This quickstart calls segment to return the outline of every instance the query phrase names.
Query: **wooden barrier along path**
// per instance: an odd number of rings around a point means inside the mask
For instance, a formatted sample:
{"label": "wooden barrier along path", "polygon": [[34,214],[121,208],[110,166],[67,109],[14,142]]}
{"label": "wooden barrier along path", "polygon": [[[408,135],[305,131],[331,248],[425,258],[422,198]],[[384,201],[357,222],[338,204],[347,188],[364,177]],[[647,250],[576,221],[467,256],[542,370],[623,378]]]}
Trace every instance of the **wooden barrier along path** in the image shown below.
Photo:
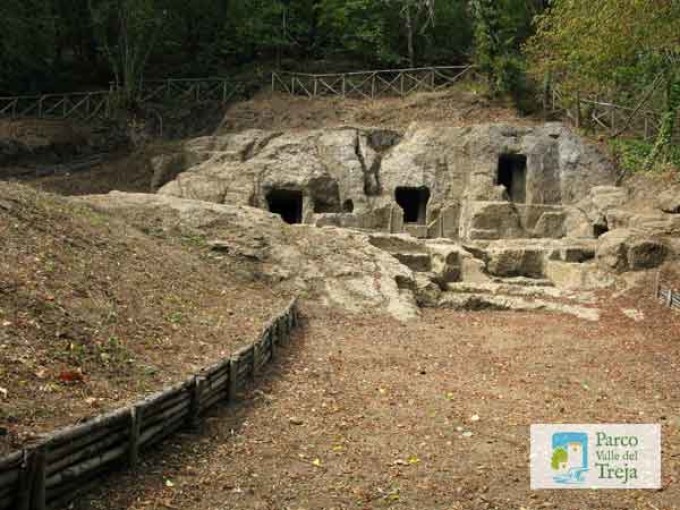
{"label": "wooden barrier along path", "polygon": [[463,66],[447,66],[348,72],[344,73],[316,74],[289,72],[273,72],[271,79],[271,91],[311,97],[334,96],[373,99],[378,97],[403,96],[418,92],[430,92],[443,89],[472,74],[475,68],[472,64]]}
{"label": "wooden barrier along path", "polygon": [[680,309],[680,293],[676,292],[671,288],[663,288],[662,286],[658,285],[656,289],[656,298],[662,302],[670,308],[676,309]]}
{"label": "wooden barrier along path", "polygon": [[65,506],[79,494],[98,484],[102,475],[118,467],[136,465],[141,454],[180,429],[198,425],[204,412],[219,402],[235,402],[239,391],[275,358],[277,348],[289,341],[292,330],[298,325],[299,319],[296,298],[283,311],[266,325],[256,341],[240,349],[232,355],[177,384],[130,406],[101,415],[89,421],[59,430],[39,442],[0,459],[0,510],[35,510],[56,509]]}

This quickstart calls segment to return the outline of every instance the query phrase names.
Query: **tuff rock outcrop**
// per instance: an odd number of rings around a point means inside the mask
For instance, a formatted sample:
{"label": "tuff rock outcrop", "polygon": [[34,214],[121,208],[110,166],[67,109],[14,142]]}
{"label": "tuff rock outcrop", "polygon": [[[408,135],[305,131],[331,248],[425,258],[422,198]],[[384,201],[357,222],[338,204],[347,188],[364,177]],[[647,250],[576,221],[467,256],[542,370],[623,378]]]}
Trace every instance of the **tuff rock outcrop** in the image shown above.
{"label": "tuff rock outcrop", "polygon": [[403,321],[417,316],[418,312],[413,293],[415,282],[412,272],[387,253],[370,244],[365,234],[337,228],[318,228],[306,225],[286,225],[279,216],[252,207],[226,205],[159,195],[112,192],[106,195],[86,196],[78,199],[103,212],[113,212],[141,230],[186,239],[209,250],[213,258],[231,272],[249,279],[264,279],[275,287],[280,286],[309,298],[357,312],[373,311],[389,313]]}
{"label": "tuff rock outcrop", "polygon": [[[160,189],[159,194],[237,205],[249,205],[278,212],[285,208],[288,221],[409,233],[418,237],[438,237],[488,240],[508,238],[560,238],[569,234],[567,205],[574,204],[595,186],[610,185],[614,182],[614,172],[611,165],[599,151],[559,124],[525,127],[492,124],[469,127],[452,127],[415,123],[403,135],[385,130],[362,128],[345,128],[279,133],[256,130],[199,139],[186,148],[186,170]],[[158,165],[158,174],[176,173],[177,159]],[[174,165],[169,173],[163,169]]]}

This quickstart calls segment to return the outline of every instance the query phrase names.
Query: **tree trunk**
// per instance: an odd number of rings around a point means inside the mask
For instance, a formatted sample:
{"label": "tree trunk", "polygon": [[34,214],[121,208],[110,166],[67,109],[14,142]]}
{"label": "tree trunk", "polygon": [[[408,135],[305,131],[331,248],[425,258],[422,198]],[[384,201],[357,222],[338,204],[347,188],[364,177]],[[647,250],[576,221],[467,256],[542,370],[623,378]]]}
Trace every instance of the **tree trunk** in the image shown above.
{"label": "tree trunk", "polygon": [[413,31],[414,33],[413,21],[411,15],[410,2],[407,1],[405,7],[406,24],[407,34],[407,49],[408,53],[409,67],[415,67],[415,61],[413,41]]}

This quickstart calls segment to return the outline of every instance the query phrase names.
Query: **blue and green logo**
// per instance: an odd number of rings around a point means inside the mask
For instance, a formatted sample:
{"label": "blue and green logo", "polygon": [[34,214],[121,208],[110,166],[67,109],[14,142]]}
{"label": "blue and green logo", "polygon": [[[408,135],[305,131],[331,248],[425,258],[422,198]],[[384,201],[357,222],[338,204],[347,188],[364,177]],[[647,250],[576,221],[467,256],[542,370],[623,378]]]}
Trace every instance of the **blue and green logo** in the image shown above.
{"label": "blue and green logo", "polygon": [[585,483],[585,474],[588,470],[588,434],[580,432],[557,432],[552,435],[552,448],[551,467],[553,471],[553,479],[556,483],[563,484],[581,484]]}

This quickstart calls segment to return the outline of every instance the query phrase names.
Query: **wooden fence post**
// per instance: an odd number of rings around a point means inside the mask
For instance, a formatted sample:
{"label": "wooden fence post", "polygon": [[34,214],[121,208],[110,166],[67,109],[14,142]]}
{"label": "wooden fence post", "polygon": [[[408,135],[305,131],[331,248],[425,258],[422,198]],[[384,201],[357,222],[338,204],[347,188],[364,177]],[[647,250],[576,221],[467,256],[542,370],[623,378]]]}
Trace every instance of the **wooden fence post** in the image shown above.
{"label": "wooden fence post", "polygon": [[200,424],[200,416],[202,396],[206,378],[203,376],[198,375],[194,377],[191,389],[191,398],[188,418],[189,418],[188,424],[190,428],[197,429]]}
{"label": "wooden fence post", "polygon": [[129,467],[133,469],[137,466],[139,455],[139,439],[143,417],[143,405],[135,405],[130,408],[131,420],[130,431],[129,460],[128,458]]}
{"label": "wooden fence post", "polygon": [[23,449],[22,454],[23,458],[22,459],[20,475],[18,489],[18,493],[15,501],[17,510],[30,510],[32,490],[32,483],[34,476],[34,462],[33,452],[27,449]]}
{"label": "wooden fence post", "polygon": [[229,369],[229,375],[228,382],[229,380],[228,391],[228,403],[231,404],[235,403],[237,400],[238,378],[238,358],[233,356],[230,358]]}
{"label": "wooden fence post", "polygon": [[31,505],[31,510],[46,510],[46,453],[47,445],[44,443],[35,448],[33,456],[33,467]]}
{"label": "wooden fence post", "polygon": [[667,301],[667,305],[670,309],[672,306],[672,300],[674,292],[673,288],[669,288],[668,290]]}

